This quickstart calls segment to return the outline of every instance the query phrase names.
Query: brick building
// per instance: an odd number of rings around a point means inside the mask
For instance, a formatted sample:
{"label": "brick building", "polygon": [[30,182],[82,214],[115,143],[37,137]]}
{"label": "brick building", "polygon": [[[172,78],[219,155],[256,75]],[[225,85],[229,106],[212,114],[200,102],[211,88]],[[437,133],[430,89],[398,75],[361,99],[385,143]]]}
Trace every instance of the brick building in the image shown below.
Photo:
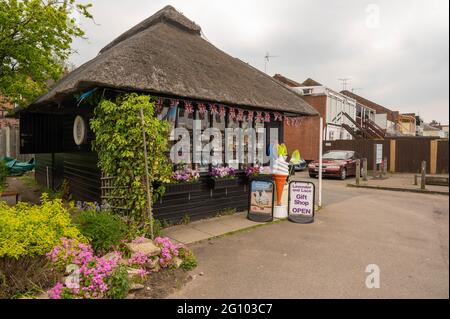
{"label": "brick building", "polygon": [[[317,110],[324,121],[324,125],[323,140],[333,140],[352,139],[356,128],[356,101],[353,99],[331,89],[314,80],[309,78],[302,83],[289,79],[277,73],[274,78],[290,88],[302,96],[305,101]],[[298,148],[305,160],[316,160],[319,156],[319,137],[320,117],[316,117],[304,118],[299,128],[291,127],[285,128],[284,140],[289,149],[294,149]]]}

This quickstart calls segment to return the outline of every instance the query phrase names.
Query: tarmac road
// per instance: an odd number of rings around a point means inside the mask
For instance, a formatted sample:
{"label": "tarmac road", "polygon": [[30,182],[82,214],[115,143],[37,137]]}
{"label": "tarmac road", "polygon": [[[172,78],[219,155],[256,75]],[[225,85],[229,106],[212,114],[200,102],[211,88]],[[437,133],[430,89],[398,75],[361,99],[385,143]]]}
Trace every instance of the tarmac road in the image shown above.
{"label": "tarmac road", "polygon": [[[324,183],[324,202],[326,207],[317,213],[315,223],[308,225],[295,224],[287,221],[213,240],[194,244],[192,247],[200,265],[192,273],[194,279],[169,298],[449,298],[449,198],[445,196],[349,188],[345,187],[346,182],[327,179]],[[380,288],[366,288],[366,267],[370,264],[376,264],[380,270]]]}

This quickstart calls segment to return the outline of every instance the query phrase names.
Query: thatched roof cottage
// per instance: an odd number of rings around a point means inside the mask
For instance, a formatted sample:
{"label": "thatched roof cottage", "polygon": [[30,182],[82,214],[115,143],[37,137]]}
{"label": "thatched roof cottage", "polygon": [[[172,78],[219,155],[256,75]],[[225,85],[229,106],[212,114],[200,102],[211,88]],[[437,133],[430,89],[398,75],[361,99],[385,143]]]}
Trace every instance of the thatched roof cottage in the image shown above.
{"label": "thatched roof cottage", "polygon": [[[90,130],[84,143],[75,143],[73,135],[74,120],[78,115],[87,120],[92,116],[95,105],[89,105],[82,99],[95,89],[110,92],[144,92],[163,100],[191,101],[208,105],[217,105],[265,116],[269,120],[262,123],[266,128],[278,128],[281,141],[283,137],[283,126],[287,123],[293,126],[297,117],[317,115],[316,111],[297,94],[266,74],[215,47],[202,36],[201,28],[172,7],[167,6],[120,36],[103,48],[96,57],[67,75],[46,94],[39,98],[27,108],[20,112],[21,122],[22,152],[37,154],[36,178],[38,182],[57,189],[65,179],[69,182],[74,199],[100,201],[100,172],[97,166],[97,155],[91,150],[90,141],[95,138]],[[242,183],[228,189],[211,192],[205,182],[204,189],[188,197],[167,195],[157,210],[157,217],[173,221],[186,212],[194,218],[216,213],[225,208],[247,208],[247,197],[246,186]],[[177,117],[185,116],[182,102]]]}

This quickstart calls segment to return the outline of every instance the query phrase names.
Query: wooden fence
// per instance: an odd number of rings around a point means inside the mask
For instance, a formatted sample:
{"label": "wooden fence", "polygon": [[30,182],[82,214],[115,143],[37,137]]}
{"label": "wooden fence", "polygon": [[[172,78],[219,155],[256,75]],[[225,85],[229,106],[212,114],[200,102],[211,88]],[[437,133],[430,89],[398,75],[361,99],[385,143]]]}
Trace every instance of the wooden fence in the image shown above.
{"label": "wooden fence", "polygon": [[19,161],[24,161],[22,162],[29,161],[34,155],[24,155],[20,154],[20,132],[19,127],[11,127],[7,126],[0,128],[0,158],[5,156],[17,159]]}
{"label": "wooden fence", "polygon": [[434,138],[414,137],[397,137],[381,140],[346,140],[324,141],[324,151],[335,150],[351,150],[356,152],[368,159],[368,167],[370,170],[373,166],[374,152],[374,144],[383,144],[383,158],[387,157],[387,164],[390,172],[414,173],[419,173],[422,161],[427,161],[427,172],[431,174],[449,174],[449,165],[448,140],[442,140]]}

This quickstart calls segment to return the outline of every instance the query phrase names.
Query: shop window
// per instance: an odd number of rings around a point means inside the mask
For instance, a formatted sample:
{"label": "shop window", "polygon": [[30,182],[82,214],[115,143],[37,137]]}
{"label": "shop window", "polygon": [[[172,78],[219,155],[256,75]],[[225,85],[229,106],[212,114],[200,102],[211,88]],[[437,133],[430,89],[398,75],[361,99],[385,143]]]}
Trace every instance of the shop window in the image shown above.
{"label": "shop window", "polygon": [[[237,136],[233,134],[225,138],[225,142],[227,146],[227,149],[230,153],[230,158],[227,164],[230,167],[232,167],[236,169],[239,169],[238,153],[238,136]],[[227,128],[231,129],[235,129],[240,127],[240,126],[239,122],[235,119],[228,117],[227,126]]]}
{"label": "shop window", "polygon": [[[198,110],[196,112],[196,119],[201,121],[201,125],[200,126],[203,133],[205,129],[209,129],[211,124],[210,113],[206,111],[202,113]],[[201,160],[201,164],[197,166],[199,170],[201,172],[208,172],[210,167],[209,164],[209,158],[200,155]],[[208,144],[211,142],[211,138],[208,136],[202,136],[205,134],[202,134],[201,142],[202,148],[198,151],[202,152],[203,148]]]}
{"label": "shop window", "polygon": [[[225,140],[225,135],[226,121],[225,117],[222,117],[218,114],[214,114],[216,115],[212,115],[212,121],[211,126],[221,131],[221,139],[220,144],[221,148],[220,151],[221,159],[219,163],[212,163],[213,166],[223,166],[225,162],[224,150]],[[218,156],[218,154],[215,154],[216,151],[213,150],[211,155],[214,156]],[[212,141],[214,142],[214,137],[212,137]]]}

